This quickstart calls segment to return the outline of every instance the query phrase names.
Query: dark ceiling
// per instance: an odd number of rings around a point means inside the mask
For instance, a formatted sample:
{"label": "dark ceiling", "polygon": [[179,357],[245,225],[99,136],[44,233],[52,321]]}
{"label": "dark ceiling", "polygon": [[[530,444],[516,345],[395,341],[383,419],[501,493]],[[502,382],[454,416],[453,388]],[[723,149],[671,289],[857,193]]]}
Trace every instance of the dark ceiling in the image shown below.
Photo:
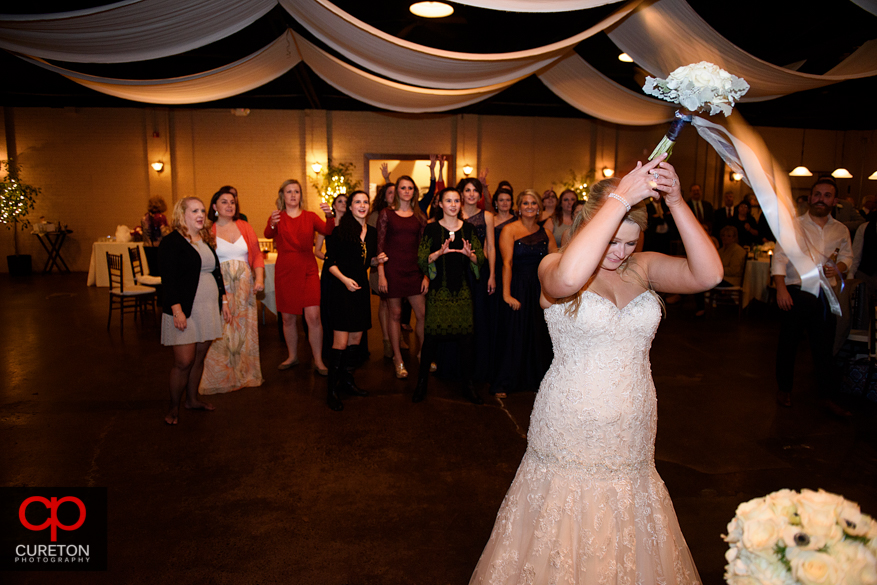
{"label": "dark ceiling", "polygon": [[[822,75],[877,34],[877,18],[847,0],[739,0],[730,3],[711,0],[689,0],[689,4],[717,31],[738,46],[761,59],[777,65],[805,62],[798,71]],[[537,47],[569,37],[600,21],[620,4],[567,13],[539,14],[511,13],[454,5],[455,14],[435,21],[414,16],[408,11],[409,1],[334,0],[337,6],[386,33],[431,47],[464,52],[507,52]],[[877,117],[872,96],[877,95],[877,77],[840,83],[762,103],[739,104],[739,111],[753,125],[768,126],[871,130],[877,128]],[[180,55],[142,62],[109,65],[55,62],[64,68],[108,77],[149,79],[181,76],[216,68],[257,51],[291,27],[331,53],[279,6],[234,36]],[[19,107],[147,107],[143,104],[100,94],[0,50],[4,82],[0,86],[0,104]],[[237,96],[203,104],[174,107],[212,108],[370,110],[376,109],[345,95],[324,82],[303,63],[273,82]],[[553,94],[533,75],[490,98],[456,112],[490,115],[514,115],[588,118]],[[600,33],[580,43],[575,50],[588,62],[621,85],[638,92],[645,72],[633,64],[617,61],[619,51],[605,34]],[[112,3],[98,0],[31,1],[1,8],[4,13],[42,13],[73,10]]]}

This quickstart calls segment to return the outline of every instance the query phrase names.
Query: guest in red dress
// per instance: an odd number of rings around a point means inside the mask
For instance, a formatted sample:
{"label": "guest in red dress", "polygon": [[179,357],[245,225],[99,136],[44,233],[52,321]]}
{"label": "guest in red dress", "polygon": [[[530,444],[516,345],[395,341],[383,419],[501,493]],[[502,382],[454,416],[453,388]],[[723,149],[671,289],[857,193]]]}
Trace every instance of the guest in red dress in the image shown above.
{"label": "guest in red dress", "polygon": [[282,314],[284,334],[289,354],[288,358],[277,367],[282,371],[299,364],[297,354],[298,332],[297,317],[303,313],[308,325],[308,336],[314,359],[314,368],[320,375],[327,376],[328,371],[322,359],[322,329],[320,315],[320,281],[314,251],[314,233],[330,235],[334,227],[334,218],[330,217],[331,210],[327,204],[321,202],[320,206],[329,221],[325,222],[314,213],[301,208],[302,188],[298,180],[287,180],[280,187],[277,202],[278,211],[272,212],[264,232],[265,238],[273,238],[278,255],[275,270],[275,289],[277,311]]}
{"label": "guest in red dress", "polygon": [[418,249],[423,228],[427,222],[426,217],[418,204],[419,194],[415,183],[408,175],[397,179],[395,207],[381,210],[378,220],[377,253],[386,255],[387,260],[378,266],[379,290],[383,298],[388,300],[390,316],[389,331],[396,377],[407,378],[408,372],[402,359],[400,349],[400,319],[402,298],[408,298],[417,320],[416,333],[421,347],[424,337],[425,297],[429,287],[429,279],[423,275],[418,266]]}

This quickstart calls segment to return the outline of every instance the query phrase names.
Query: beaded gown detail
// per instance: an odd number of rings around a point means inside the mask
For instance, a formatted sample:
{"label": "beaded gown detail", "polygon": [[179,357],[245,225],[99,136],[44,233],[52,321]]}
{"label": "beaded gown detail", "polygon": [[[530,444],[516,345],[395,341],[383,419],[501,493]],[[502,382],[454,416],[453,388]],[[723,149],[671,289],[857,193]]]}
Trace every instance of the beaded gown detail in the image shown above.
{"label": "beaded gown detail", "polygon": [[550,583],[658,585],[701,583],[679,526],[669,495],[654,466],[654,445],[657,421],[657,405],[648,352],[661,317],[660,304],[648,290],[620,309],[597,293],[585,292],[577,316],[567,316],[563,305],[554,305],[544,311],[554,348],[554,360],[541,385],[532,412],[526,452],[499,511],[493,531],[469,584],[510,585]]}

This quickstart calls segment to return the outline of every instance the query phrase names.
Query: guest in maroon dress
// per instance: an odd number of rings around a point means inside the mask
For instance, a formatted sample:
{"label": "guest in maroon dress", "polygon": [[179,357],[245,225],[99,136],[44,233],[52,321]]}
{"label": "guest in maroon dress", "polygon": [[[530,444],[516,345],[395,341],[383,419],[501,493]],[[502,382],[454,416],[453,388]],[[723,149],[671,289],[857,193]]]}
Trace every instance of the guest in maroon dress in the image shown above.
{"label": "guest in maroon dress", "polygon": [[418,249],[423,228],[426,224],[426,217],[418,205],[419,193],[416,185],[410,176],[402,176],[396,182],[396,198],[393,209],[388,208],[381,211],[378,220],[378,232],[377,253],[386,255],[386,261],[378,266],[379,290],[383,298],[387,298],[390,312],[389,331],[396,377],[407,378],[408,372],[402,359],[400,349],[400,319],[402,298],[408,298],[417,319],[416,333],[421,347],[424,337],[425,297],[429,287],[429,280],[418,268]]}
{"label": "guest in maroon dress", "polygon": [[329,375],[322,359],[322,329],[320,315],[320,281],[314,251],[314,232],[329,236],[334,228],[334,218],[330,217],[331,208],[325,203],[319,204],[329,221],[325,222],[314,213],[301,208],[302,188],[297,180],[286,180],[279,190],[277,202],[278,211],[272,212],[264,232],[265,238],[273,238],[278,255],[275,270],[275,289],[277,311],[282,314],[284,334],[289,354],[288,358],[277,367],[282,371],[299,364],[297,353],[298,334],[297,317],[303,313],[308,325],[308,338],[312,349],[315,370],[322,376]]}

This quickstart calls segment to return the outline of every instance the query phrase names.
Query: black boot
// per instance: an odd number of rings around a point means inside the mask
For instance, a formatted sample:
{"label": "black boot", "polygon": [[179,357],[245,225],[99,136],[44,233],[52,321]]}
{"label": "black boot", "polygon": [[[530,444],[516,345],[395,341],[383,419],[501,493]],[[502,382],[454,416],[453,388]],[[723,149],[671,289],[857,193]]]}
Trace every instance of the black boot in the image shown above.
{"label": "black boot", "polygon": [[485,404],[483,400],[478,393],[476,389],[472,380],[468,380],[464,391],[464,395],[468,400],[474,404],[479,405]]}
{"label": "black boot", "polygon": [[425,398],[427,393],[428,379],[429,375],[428,371],[429,367],[428,365],[421,364],[419,368],[418,377],[418,381],[412,397],[412,402],[417,403],[422,402]]}
{"label": "black boot", "polygon": [[330,350],[330,360],[327,384],[327,405],[334,411],[339,411],[343,410],[343,404],[338,394],[338,390],[342,377],[347,373],[343,370],[342,361],[342,350],[333,349]]}
{"label": "black boot", "polygon": [[[347,392],[353,395],[364,397],[368,396],[368,392],[357,387],[351,370],[347,368],[342,367],[340,374],[339,390]],[[346,365],[350,364],[358,350],[358,346],[348,346],[343,352],[343,361]]]}

